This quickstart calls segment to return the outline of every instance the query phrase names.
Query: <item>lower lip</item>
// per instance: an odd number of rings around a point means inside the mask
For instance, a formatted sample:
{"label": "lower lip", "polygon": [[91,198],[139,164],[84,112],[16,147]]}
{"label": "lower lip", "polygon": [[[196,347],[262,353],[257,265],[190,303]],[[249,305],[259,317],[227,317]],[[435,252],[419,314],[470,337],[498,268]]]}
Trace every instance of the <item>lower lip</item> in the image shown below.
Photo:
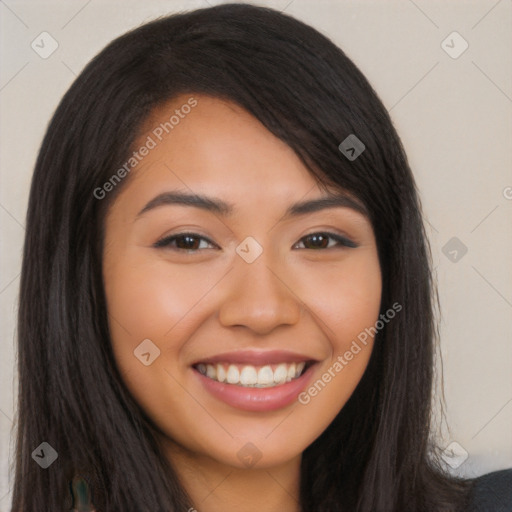
{"label": "lower lip", "polygon": [[222,383],[205,376],[193,368],[193,370],[200,380],[202,384],[214,397],[235,408],[247,411],[260,412],[277,410],[285,407],[296,401],[298,396],[308,383],[313,372],[313,364],[299,377],[287,383],[268,388],[259,388],[247,387],[231,384]]}

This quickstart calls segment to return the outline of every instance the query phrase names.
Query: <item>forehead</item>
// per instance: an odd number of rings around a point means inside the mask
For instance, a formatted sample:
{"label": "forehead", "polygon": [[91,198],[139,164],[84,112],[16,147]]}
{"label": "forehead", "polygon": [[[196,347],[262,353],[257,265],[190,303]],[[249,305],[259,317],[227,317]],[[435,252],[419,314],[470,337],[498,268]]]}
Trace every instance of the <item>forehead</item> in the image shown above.
{"label": "forehead", "polygon": [[[156,108],[145,122],[135,145],[136,149],[151,137],[155,145],[133,172],[140,175],[139,183],[155,180],[183,181],[180,186],[201,187],[220,192],[228,190],[233,194],[244,193],[250,188],[254,192],[270,192],[269,188],[260,185],[272,183],[272,191],[299,189],[305,193],[316,185],[316,181],[291,148],[265,128],[261,122],[235,103],[199,94],[184,94]],[[192,108],[181,108],[189,103],[191,97],[198,103]]]}

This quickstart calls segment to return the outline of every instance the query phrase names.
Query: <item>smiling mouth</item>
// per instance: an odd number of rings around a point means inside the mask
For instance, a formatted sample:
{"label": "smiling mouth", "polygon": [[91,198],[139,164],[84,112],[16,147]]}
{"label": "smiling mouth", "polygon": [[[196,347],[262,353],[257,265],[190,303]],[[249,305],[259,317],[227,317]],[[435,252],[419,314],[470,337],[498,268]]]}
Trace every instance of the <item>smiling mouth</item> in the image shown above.
{"label": "smiling mouth", "polygon": [[278,386],[299,378],[315,361],[301,361],[303,362],[280,363],[276,364],[257,366],[244,364],[244,365],[225,363],[199,363],[194,365],[193,368],[205,377],[221,383],[230,384],[242,387],[255,388],[269,388]]}

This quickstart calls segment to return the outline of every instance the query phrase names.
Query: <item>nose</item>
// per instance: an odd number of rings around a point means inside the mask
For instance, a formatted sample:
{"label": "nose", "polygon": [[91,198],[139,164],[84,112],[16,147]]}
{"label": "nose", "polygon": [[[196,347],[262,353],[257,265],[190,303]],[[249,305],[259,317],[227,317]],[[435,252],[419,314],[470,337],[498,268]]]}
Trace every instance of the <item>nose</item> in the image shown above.
{"label": "nose", "polygon": [[227,327],[242,326],[250,329],[259,334],[267,334],[279,326],[296,324],[300,318],[302,309],[302,300],[293,292],[293,284],[276,270],[272,269],[262,255],[255,262],[248,264],[240,258],[235,264],[235,269],[229,273],[228,293],[222,303],[219,313],[219,319],[222,325]]}

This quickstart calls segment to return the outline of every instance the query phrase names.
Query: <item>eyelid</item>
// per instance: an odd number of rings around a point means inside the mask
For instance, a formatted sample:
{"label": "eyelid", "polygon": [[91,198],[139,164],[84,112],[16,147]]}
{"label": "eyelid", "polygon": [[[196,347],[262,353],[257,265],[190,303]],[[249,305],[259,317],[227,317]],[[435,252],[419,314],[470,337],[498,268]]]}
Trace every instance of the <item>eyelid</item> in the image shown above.
{"label": "eyelid", "polygon": [[[218,245],[216,244],[207,237],[198,233],[194,232],[184,231],[186,232],[181,232],[169,235],[163,237],[153,244],[153,247],[158,248],[166,248],[169,244],[169,242],[174,240],[179,237],[185,236],[189,236],[200,239],[204,240],[210,244],[218,248]],[[191,251],[197,252],[197,250],[193,250]],[[180,248],[175,250],[180,251]]]}

